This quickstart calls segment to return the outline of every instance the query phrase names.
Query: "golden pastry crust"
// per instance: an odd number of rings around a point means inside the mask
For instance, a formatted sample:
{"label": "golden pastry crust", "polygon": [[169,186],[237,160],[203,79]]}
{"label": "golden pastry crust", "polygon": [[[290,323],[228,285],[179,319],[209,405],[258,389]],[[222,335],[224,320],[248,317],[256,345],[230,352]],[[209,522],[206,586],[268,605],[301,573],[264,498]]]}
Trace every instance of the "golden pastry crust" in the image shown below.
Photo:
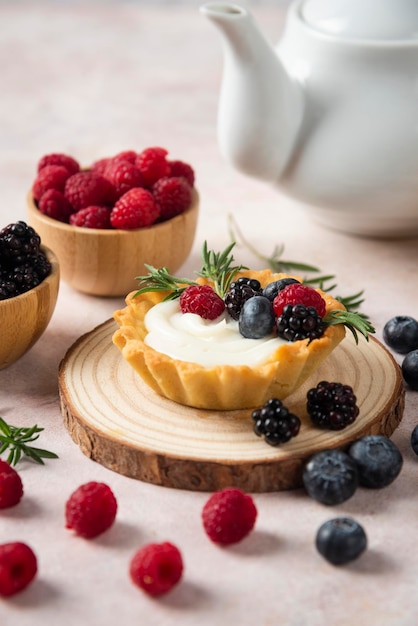
{"label": "golden pastry crust", "polygon": [[[264,364],[256,367],[245,366],[221,365],[207,368],[195,363],[176,360],[146,345],[144,341],[147,331],[145,324],[145,315],[151,307],[162,301],[166,293],[150,292],[134,297],[135,292],[131,292],[126,299],[126,307],[115,312],[113,316],[120,328],[113,334],[113,342],[121,350],[123,357],[155,392],[171,400],[181,404],[202,409],[229,411],[260,406],[270,398],[283,399],[297,389],[327,357],[345,336],[345,327],[341,324],[328,327],[322,337],[309,343],[308,339],[279,345]],[[246,271],[240,274],[258,279],[263,287],[272,282],[289,276],[282,273],[272,273],[269,269],[260,271]],[[345,308],[342,304],[327,294],[318,289],[326,303],[326,311]],[[203,283],[208,281],[198,280]]]}

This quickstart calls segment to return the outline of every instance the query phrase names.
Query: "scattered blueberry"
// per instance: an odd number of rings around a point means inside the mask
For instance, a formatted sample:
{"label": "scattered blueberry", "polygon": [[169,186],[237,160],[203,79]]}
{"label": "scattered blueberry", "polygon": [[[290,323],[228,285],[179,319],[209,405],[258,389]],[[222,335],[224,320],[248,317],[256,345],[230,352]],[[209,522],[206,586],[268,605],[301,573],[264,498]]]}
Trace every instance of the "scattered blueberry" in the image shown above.
{"label": "scattered blueberry", "polygon": [[314,499],[324,504],[331,505],[339,504],[350,498],[356,491],[358,484],[358,475],[356,463],[343,451],[336,449],[328,449],[315,454],[310,458],[305,466],[303,473],[303,481],[305,488],[310,496]]}
{"label": "scattered blueberry", "polygon": [[415,454],[418,456],[418,424],[413,430],[411,434],[410,440],[411,446]]}
{"label": "scattered blueberry", "polygon": [[406,354],[409,352],[418,348],[418,321],[410,316],[396,316],[389,320],[384,327],[383,332],[383,338],[386,344],[395,351],[402,354]]}
{"label": "scattered blueberry", "polygon": [[366,487],[378,489],[386,486],[393,482],[400,472],[403,464],[403,458],[397,446],[389,439],[383,436],[377,435],[369,435],[355,441],[348,450],[348,455],[357,465],[358,470],[359,484]]}
{"label": "scattered blueberry", "polygon": [[334,565],[338,565],[345,564],[357,558],[363,553],[367,546],[367,537],[363,528],[357,521],[347,517],[339,517],[327,521],[321,525],[317,532],[316,539],[316,547],[319,553],[328,561]]}
{"label": "scattered blueberry", "polygon": [[260,339],[272,333],[275,322],[275,316],[271,301],[267,298],[263,296],[253,296],[244,302],[239,317],[239,330],[242,335],[247,338]]}
{"label": "scattered blueberry", "polygon": [[407,354],[402,363],[402,373],[404,380],[410,388],[414,390],[418,390],[418,349],[413,350]]}
{"label": "scattered blueberry", "polygon": [[301,282],[293,278],[283,278],[268,284],[262,291],[262,295],[266,297],[273,302],[273,301],[280,291],[290,284],[299,283]]}

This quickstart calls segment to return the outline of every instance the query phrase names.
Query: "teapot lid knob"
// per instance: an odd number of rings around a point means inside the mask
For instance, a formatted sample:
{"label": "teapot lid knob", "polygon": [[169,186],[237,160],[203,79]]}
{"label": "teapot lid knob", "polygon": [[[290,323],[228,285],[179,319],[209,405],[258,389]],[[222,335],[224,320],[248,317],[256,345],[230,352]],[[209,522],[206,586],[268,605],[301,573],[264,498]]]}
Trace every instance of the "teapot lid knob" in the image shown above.
{"label": "teapot lid knob", "polygon": [[348,39],[360,39],[397,40],[414,39],[418,41],[418,0],[302,0],[300,4],[299,15],[310,26],[326,34]]}

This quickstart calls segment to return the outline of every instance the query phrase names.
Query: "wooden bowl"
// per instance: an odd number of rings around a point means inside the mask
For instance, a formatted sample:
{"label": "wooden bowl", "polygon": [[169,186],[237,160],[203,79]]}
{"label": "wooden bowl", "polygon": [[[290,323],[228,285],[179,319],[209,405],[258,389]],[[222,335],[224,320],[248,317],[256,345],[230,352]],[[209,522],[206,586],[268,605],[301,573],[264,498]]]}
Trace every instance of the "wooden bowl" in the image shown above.
{"label": "wooden bowl", "polygon": [[199,199],[198,193],[194,190],[192,205],[187,211],[167,221],[145,228],[128,231],[81,228],[57,221],[44,215],[38,210],[31,194],[27,197],[28,222],[39,234],[43,242],[55,252],[59,261],[62,280],[75,289],[88,294],[100,296],[123,296],[137,288],[136,276],[148,274],[144,263],[158,267],[166,266],[173,274],[186,260],[193,244],[197,223]]}
{"label": "wooden bowl", "polygon": [[14,363],[30,349],[40,337],[47,327],[54,311],[58,295],[60,276],[59,262],[56,255],[43,244],[40,248],[45,252],[52,266],[51,273],[36,287],[22,294],[9,299],[0,301],[0,369],[4,369]]}

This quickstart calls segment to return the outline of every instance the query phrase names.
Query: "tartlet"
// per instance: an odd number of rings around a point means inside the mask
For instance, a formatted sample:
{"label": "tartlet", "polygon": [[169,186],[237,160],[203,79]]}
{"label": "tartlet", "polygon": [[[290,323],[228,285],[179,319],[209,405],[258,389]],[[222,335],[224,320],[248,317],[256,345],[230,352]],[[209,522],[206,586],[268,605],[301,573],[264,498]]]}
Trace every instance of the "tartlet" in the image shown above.
{"label": "tartlet", "polygon": [[[147,332],[145,317],[150,308],[163,300],[167,293],[161,292],[146,292],[139,295],[132,291],[126,298],[126,306],[112,315],[120,328],[113,334],[113,342],[121,351],[123,357],[156,393],[180,404],[201,409],[232,411],[260,406],[270,398],[275,397],[283,400],[303,384],[344,338],[346,329],[343,324],[332,325],[327,327],[322,337],[311,341],[307,339],[293,342],[280,343],[263,364],[253,367],[246,365],[218,365],[208,368],[196,363],[177,360],[155,350],[144,342]],[[269,270],[247,271],[236,274],[258,279],[263,287],[272,282],[289,276],[282,273],[274,273]],[[326,304],[326,314],[335,309],[345,310],[342,303],[318,289]],[[199,278],[197,282],[204,284],[211,281]]]}

